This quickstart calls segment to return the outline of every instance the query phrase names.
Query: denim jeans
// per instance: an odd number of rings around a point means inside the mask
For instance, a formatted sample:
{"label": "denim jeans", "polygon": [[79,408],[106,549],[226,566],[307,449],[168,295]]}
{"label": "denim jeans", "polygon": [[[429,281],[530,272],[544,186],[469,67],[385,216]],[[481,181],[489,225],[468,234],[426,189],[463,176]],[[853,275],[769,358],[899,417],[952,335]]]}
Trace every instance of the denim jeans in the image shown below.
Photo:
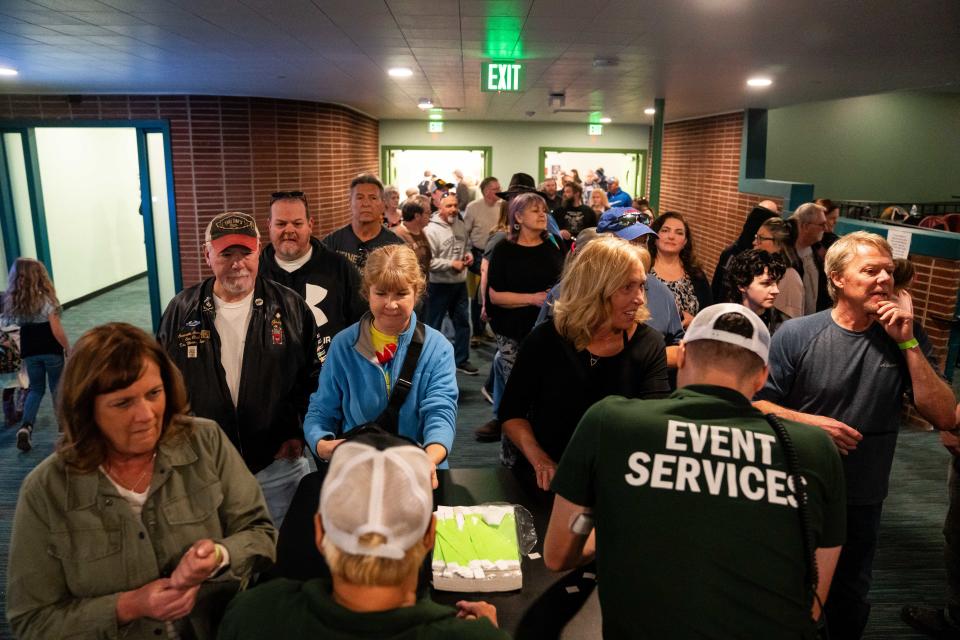
{"label": "denim jeans", "polygon": [[309,460],[305,455],[296,460],[278,459],[265,468],[256,473],[255,477],[262,489],[267,506],[276,527],[279,530],[291,502],[302,478],[310,472]]}
{"label": "denim jeans", "polygon": [[456,334],[453,341],[455,364],[459,366],[469,361],[470,327],[467,291],[465,283],[429,283],[427,290],[426,315],[426,324],[440,332],[444,316],[449,314]]}
{"label": "denim jeans", "polygon": [[[519,341],[499,334],[495,334],[498,345],[498,350],[494,358],[493,410],[495,417],[499,417],[498,412],[503,393],[513,367],[515,363],[520,346]],[[501,440],[501,451],[500,455],[501,463],[508,468],[512,468],[516,462],[519,450],[508,438],[504,437]]]}
{"label": "denim jeans", "polygon": [[52,395],[56,395],[58,384],[64,365],[64,359],[63,355],[46,354],[42,355],[26,356],[23,360],[25,364],[29,381],[29,388],[24,407],[22,423],[35,423],[41,401],[45,393],[45,388],[48,383]]}
{"label": "denim jeans", "polygon": [[872,566],[877,546],[883,503],[872,505],[847,505],[847,538],[838,561],[825,608],[831,640],[859,640],[867,623],[871,607],[867,599],[872,580]]}

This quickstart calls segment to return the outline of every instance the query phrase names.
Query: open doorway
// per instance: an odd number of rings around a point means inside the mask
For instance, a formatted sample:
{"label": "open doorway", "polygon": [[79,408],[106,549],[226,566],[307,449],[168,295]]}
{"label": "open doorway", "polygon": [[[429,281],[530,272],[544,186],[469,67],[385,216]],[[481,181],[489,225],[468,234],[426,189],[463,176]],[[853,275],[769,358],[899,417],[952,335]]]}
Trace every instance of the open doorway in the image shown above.
{"label": "open doorway", "polygon": [[156,328],[163,308],[181,286],[167,124],[160,122],[117,124],[100,122],[77,125],[34,123],[3,127],[0,148],[0,206],[0,231],[3,249],[3,265],[7,270],[17,256],[35,257],[45,263],[54,281],[60,302],[69,307],[91,299],[106,300],[109,307],[91,321],[93,325],[110,320],[128,321],[149,330]]}
{"label": "open doorway", "polygon": [[406,189],[415,188],[423,179],[426,171],[448,182],[455,182],[454,171],[461,170],[469,184],[476,185],[485,177],[492,174],[492,147],[419,147],[383,146],[382,153],[383,178],[386,184],[391,184],[399,188],[402,197]]}
{"label": "open doorway", "polygon": [[608,178],[615,177],[619,179],[620,187],[634,198],[646,196],[646,150],[605,149],[549,148],[540,147],[541,171],[540,180],[550,177],[557,178],[559,184],[560,175],[576,169],[581,179],[585,180],[590,172],[602,168],[604,175]]}

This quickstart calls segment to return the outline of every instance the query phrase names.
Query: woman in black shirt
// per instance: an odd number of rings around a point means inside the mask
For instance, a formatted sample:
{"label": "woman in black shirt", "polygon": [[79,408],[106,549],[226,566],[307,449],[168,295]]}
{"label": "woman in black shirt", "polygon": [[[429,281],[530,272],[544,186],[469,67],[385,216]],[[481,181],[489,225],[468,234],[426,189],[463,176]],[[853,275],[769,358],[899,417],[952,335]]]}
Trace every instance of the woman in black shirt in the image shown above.
{"label": "woman in black shirt", "polygon": [[506,436],[523,454],[503,462],[528,480],[534,478],[542,490],[548,490],[557,464],[581,417],[592,404],[609,395],[643,398],[662,397],[669,393],[663,335],[643,323],[649,316],[645,306],[645,275],[638,248],[615,236],[603,236],[594,240],[574,258],[563,278],[561,298],[554,304],[554,320],[537,326],[524,341],[504,393],[499,414]]}

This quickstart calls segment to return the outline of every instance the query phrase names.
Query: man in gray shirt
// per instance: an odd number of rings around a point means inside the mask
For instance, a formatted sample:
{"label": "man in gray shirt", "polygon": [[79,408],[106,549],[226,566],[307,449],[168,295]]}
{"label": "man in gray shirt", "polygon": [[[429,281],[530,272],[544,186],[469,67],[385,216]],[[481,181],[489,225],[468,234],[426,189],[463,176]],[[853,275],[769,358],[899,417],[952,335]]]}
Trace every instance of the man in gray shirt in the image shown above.
{"label": "man in gray shirt", "polygon": [[841,238],[828,251],[825,261],[828,291],[835,305],[829,310],[787,321],[773,337],[770,352],[770,377],[756,397],[756,408],[823,429],[832,437],[843,458],[847,489],[847,537],[825,607],[831,639],[838,640],[861,638],[871,608],[867,601],[883,503],[887,493],[890,470],[895,449],[904,392],[911,389],[915,408],[938,429],[953,429],[954,394],[934,370],[913,334],[912,305],[894,295],[892,275],[894,265],[890,246],[881,236],[857,231]]}

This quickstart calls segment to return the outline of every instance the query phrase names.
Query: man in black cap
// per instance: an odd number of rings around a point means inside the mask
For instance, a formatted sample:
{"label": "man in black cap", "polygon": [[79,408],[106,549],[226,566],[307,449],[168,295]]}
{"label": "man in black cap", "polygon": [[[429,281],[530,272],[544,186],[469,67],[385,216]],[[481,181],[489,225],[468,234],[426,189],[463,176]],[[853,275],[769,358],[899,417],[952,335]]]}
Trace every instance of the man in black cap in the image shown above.
{"label": "man in black cap", "polygon": [[204,249],[206,261],[214,276],[184,290],[172,299],[163,315],[157,338],[183,374],[194,415],[215,420],[229,437],[260,484],[275,524],[279,527],[301,478],[310,471],[304,456],[302,422],[311,393],[317,388],[319,367],[314,316],[307,304],[296,292],[258,275],[260,247],[259,233],[253,216],[238,211],[217,215],[206,228]]}

